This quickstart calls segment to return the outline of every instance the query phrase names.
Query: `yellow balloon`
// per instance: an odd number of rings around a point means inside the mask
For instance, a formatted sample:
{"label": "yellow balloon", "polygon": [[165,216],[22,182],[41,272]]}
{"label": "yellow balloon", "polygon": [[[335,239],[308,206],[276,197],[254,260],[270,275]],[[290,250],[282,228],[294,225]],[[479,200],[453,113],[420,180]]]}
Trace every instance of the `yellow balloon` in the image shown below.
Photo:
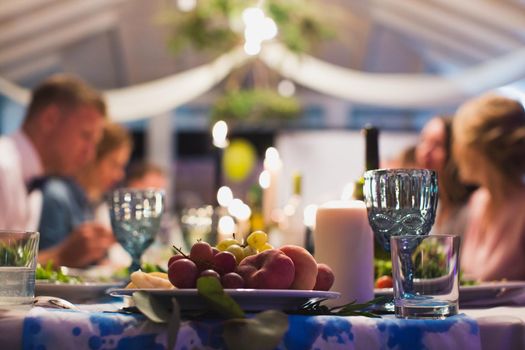
{"label": "yellow balloon", "polygon": [[246,179],[250,175],[254,168],[257,156],[255,148],[251,143],[244,139],[236,139],[230,142],[229,146],[225,149],[223,159],[223,165],[224,173],[228,179],[234,182],[240,182]]}

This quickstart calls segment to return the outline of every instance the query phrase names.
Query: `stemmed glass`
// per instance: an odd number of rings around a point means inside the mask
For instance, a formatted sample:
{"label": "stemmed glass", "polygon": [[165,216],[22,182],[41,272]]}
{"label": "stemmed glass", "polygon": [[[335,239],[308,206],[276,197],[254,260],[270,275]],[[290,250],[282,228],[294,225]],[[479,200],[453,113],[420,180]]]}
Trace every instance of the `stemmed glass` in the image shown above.
{"label": "stemmed glass", "polygon": [[364,190],[369,222],[376,237],[386,251],[390,251],[390,236],[415,235],[428,235],[434,222],[438,200],[438,188],[436,171],[427,169],[380,169],[367,171],[364,176],[365,180]]}
{"label": "stemmed glass", "polygon": [[161,218],[164,208],[164,192],[156,189],[137,189],[123,188],[112,191],[110,203],[110,213],[112,229],[117,240],[127,252],[131,255],[132,263],[129,269],[130,272],[140,269],[140,260],[143,252],[154,240],[156,235],[160,228]]}
{"label": "stemmed glass", "polygon": [[[379,169],[367,171],[364,176],[365,181],[364,188],[365,201],[367,208],[369,222],[377,240],[386,251],[390,251],[390,236],[416,235],[423,236],[428,235],[434,222],[438,200],[438,191],[437,176],[435,171],[426,169]],[[402,263],[406,266],[405,271],[412,271],[411,263],[408,259]],[[389,311],[393,311],[394,307],[393,303],[386,303],[383,308]],[[412,246],[406,246],[407,252],[414,250],[418,243],[414,241]],[[406,278],[406,283],[412,283],[412,277]]]}

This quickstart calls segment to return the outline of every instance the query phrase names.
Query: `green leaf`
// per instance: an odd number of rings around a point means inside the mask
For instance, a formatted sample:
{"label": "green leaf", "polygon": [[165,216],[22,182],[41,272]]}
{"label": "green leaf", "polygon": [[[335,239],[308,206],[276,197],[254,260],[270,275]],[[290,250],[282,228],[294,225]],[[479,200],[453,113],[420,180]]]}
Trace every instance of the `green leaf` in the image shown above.
{"label": "green leaf", "polygon": [[248,319],[232,319],[225,322],[223,335],[228,349],[233,350],[253,349],[258,350],[275,349],[280,343],[285,334],[288,329],[288,316],[283,312],[275,310],[268,310],[257,314],[254,318]]}
{"label": "green leaf", "polygon": [[153,322],[158,323],[167,323],[170,319],[172,315],[170,311],[170,305],[166,301],[166,299],[160,298],[146,292],[139,291],[133,293],[132,296],[134,302],[136,306],[147,318]]}
{"label": "green leaf", "polygon": [[197,281],[197,286],[198,292],[206,301],[212,310],[220,314],[226,318],[245,318],[244,312],[237,302],[225,293],[218,279],[214,277],[200,277]]}

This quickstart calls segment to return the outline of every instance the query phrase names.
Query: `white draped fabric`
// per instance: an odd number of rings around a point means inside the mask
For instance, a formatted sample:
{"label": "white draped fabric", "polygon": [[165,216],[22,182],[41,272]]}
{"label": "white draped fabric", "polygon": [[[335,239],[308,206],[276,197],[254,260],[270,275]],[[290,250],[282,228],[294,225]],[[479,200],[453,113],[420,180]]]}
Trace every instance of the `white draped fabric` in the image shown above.
{"label": "white draped fabric", "polygon": [[[283,45],[275,43],[264,47],[259,58],[271,68],[299,84],[325,94],[361,104],[381,107],[402,108],[428,108],[454,106],[468,98],[478,94],[516,81],[525,77],[525,48],[521,49],[450,76],[442,76],[423,74],[386,74],[368,73],[340,67],[306,55],[298,55],[286,49]],[[122,122],[161,114],[188,102],[211,89],[234,69],[250,59],[240,47],[221,56],[210,63],[164,78],[125,88],[110,90],[105,92],[111,116],[114,120]],[[0,93],[21,104],[26,105],[29,99],[29,91],[0,77]]]}
{"label": "white draped fabric", "polygon": [[357,71],[336,66],[307,55],[297,56],[278,43],[265,47],[261,54],[261,58],[269,67],[278,71],[284,76],[289,78],[304,86],[325,94],[363,104],[385,107],[412,108],[427,108],[453,106],[468,98],[488,90],[517,81],[525,76],[525,48],[448,77],[422,74],[376,74]]}

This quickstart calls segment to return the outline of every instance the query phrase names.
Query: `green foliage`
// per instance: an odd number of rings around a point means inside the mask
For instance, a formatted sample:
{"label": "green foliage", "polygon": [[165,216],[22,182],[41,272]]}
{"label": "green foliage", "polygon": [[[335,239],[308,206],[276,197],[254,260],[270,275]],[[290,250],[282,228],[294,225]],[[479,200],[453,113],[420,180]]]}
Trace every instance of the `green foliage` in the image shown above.
{"label": "green foliage", "polygon": [[61,268],[55,269],[53,265],[52,261],[48,261],[44,267],[38,264],[35,271],[35,280],[46,280],[50,282],[56,282],[72,284],[77,284],[83,282],[80,278],[75,276],[71,276],[63,272]]}
{"label": "green foliage", "polygon": [[327,299],[314,299],[307,302],[295,313],[303,315],[325,315],[348,316],[361,316],[373,318],[380,318],[380,316],[368,310],[371,307],[377,304],[384,303],[387,298],[380,296],[365,303],[359,304],[354,301],[347,304],[333,307],[328,307],[322,304]]}
{"label": "green foliage", "polygon": [[216,101],[212,111],[212,118],[215,122],[216,120],[235,121],[241,124],[245,123],[247,124],[268,123],[272,121],[283,120],[291,120],[299,116],[301,109],[299,103],[296,99],[279,95],[276,91],[269,89],[252,89],[248,90],[230,91]]}
{"label": "green foliage", "polygon": [[392,276],[392,264],[391,260],[375,259],[374,260],[374,279],[376,279],[382,276]]}
{"label": "green foliage", "polygon": [[224,291],[218,279],[214,277],[200,277],[197,281],[198,294],[204,298],[212,310],[217,312],[227,318],[245,318],[244,312],[238,304],[228,295]]}
{"label": "green foliage", "polygon": [[[257,6],[260,1],[238,0],[200,0],[192,11],[186,12],[179,11],[175,5],[167,6],[160,18],[161,22],[169,28],[171,32],[169,46],[176,54],[187,47],[192,47],[200,51],[219,53],[226,51],[243,42],[243,30],[241,18],[242,11],[246,8]],[[267,0],[262,3],[262,8],[266,14],[274,20],[279,30],[277,38],[292,51],[300,53],[313,50],[315,45],[326,39],[333,37],[335,33],[334,22],[333,18],[319,0]]]}

